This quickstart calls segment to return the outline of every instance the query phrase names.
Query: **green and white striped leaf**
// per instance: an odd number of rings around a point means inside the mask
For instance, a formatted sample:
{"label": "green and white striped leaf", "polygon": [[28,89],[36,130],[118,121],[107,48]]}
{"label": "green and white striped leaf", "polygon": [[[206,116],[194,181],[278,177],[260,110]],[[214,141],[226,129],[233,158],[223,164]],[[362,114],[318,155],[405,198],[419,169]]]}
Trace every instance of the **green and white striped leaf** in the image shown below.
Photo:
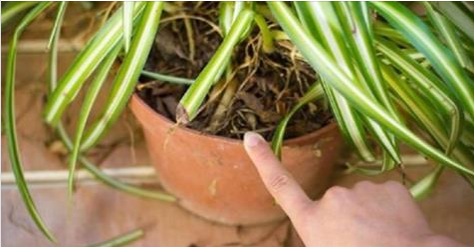
{"label": "green and white striped leaf", "polygon": [[1,12],[1,27],[3,33],[6,30],[7,24],[12,20],[27,10],[30,9],[39,3],[38,1],[18,1],[16,2],[9,2],[4,4],[6,5],[2,5]]}
{"label": "green and white striped leaf", "polygon": [[387,24],[385,22],[376,21],[373,25],[374,31],[374,35],[376,35],[384,37],[396,43],[400,46],[405,47],[411,47],[405,37],[397,30],[391,27]]}
{"label": "green and white striped leaf", "polygon": [[86,150],[90,148],[99,141],[101,137],[105,134],[109,127],[115,122],[122,112],[126,105],[137,83],[155,39],[156,32],[157,32],[161,14],[164,2],[147,2],[142,16],[138,25],[136,33],[132,41],[130,49],[121,66],[113,83],[113,88],[102,112],[99,118],[90,128],[86,133],[81,144],[81,150]]}
{"label": "green and white striped leaf", "polygon": [[[405,79],[397,75],[391,67],[381,64],[383,75],[385,80],[389,84],[390,88],[395,94],[394,98],[398,100],[400,106],[405,108],[406,112],[410,113],[411,115],[416,121],[421,129],[426,131],[441,148],[447,150],[451,144],[450,141],[449,131],[446,126],[445,121],[437,112],[437,108],[432,106],[432,104],[420,97],[415,90],[408,83]],[[472,167],[472,160],[474,160],[474,154],[468,150],[462,142],[457,142],[451,153],[456,160],[465,165]]]}
{"label": "green and white striped leaf", "polygon": [[[314,38],[320,40],[328,52],[333,55],[338,64],[350,78],[354,78],[360,89],[365,91],[369,97],[374,97],[369,87],[366,82],[356,75],[356,69],[353,64],[350,51],[346,45],[346,38],[341,28],[341,24],[338,19],[337,15],[332,3],[326,2],[295,2],[297,10],[304,15],[305,23],[312,23],[311,26],[316,28],[312,33]],[[369,151],[361,149],[369,146],[362,128],[354,128],[350,126],[362,126],[362,124],[349,121],[351,119],[355,120],[358,118],[347,116],[347,113],[354,112],[354,114],[359,114],[352,110],[344,111],[344,109],[340,109],[343,115],[341,121],[348,131],[350,140],[352,141],[359,153],[363,154]],[[365,121],[375,137],[384,148],[398,163],[401,161],[398,153],[398,149],[393,138],[389,135],[375,122],[362,115],[361,118]],[[335,92],[335,101],[337,101],[337,106],[342,107],[349,108],[339,95]],[[307,26],[308,31],[310,26]],[[352,136],[360,138],[353,138]],[[366,142],[365,144],[360,142]]]}
{"label": "green and white striped leaf", "polygon": [[401,4],[394,2],[371,2],[372,6],[410,41],[412,45],[425,55],[433,67],[457,96],[462,104],[464,109],[472,119],[474,116],[474,87],[471,87],[474,83],[469,77],[467,73],[458,62],[451,51],[444,46],[431,32],[425,23],[418,17]]}
{"label": "green and white striped leaf", "polygon": [[66,10],[68,3],[69,2],[63,1],[59,4],[57,15],[53,27],[48,44],[47,50],[49,50],[48,73],[48,80],[49,90],[51,90],[57,86],[57,70],[58,64],[57,59],[58,55],[57,46],[59,40],[61,28]]}
{"label": "green and white striped leaf", "polygon": [[420,200],[424,198],[430,194],[434,188],[442,173],[444,167],[439,165],[434,169],[434,170],[420,180],[410,188],[410,192],[412,195],[416,200]]}
{"label": "green and white striped leaf", "polygon": [[[106,174],[96,165],[83,156],[79,155],[78,159],[84,168],[89,172],[99,181],[110,187],[118,190],[125,193],[147,199],[151,199],[164,201],[169,202],[174,202],[178,199],[172,195],[162,192],[149,190],[145,189],[125,183],[113,177]],[[68,150],[72,152],[73,146],[73,142],[64,128],[61,121],[60,121],[57,128],[57,132],[61,140]]]}
{"label": "green and white striped leaf", "polygon": [[242,35],[251,24],[253,18],[254,12],[245,8],[240,13],[236,20],[234,21],[230,30],[217,50],[214,55],[196,79],[194,83],[189,88],[181,99],[177,111],[177,122],[185,124],[194,119],[197,114],[198,110],[215,81],[219,79],[215,75],[220,75],[225,68],[228,60],[231,56],[234,48],[240,40]]}
{"label": "green and white striped leaf", "polygon": [[[323,80],[321,81],[332,109],[333,113],[345,139],[357,152],[363,160],[370,162],[374,161],[375,157],[365,137],[366,133],[363,127],[360,119],[355,110],[351,108],[345,98],[343,97]],[[315,8],[311,8],[308,2],[296,2],[295,6],[300,18],[306,29],[311,33],[313,38],[322,42],[328,48],[330,43],[336,45],[336,41],[333,42],[329,41],[332,36],[334,41],[334,32],[327,31],[328,36],[324,38],[323,27],[315,18],[318,14]],[[338,53],[342,61],[347,60],[342,58],[344,54]],[[340,51],[337,46],[333,48],[336,52]]]}
{"label": "green and white striped leaf", "polygon": [[469,37],[472,42],[474,42],[474,18],[473,11],[471,11],[461,2],[448,1],[444,2],[430,2],[438,9],[460,30]]}
{"label": "green and white striped leaf", "polygon": [[285,3],[279,2],[268,2],[269,5],[278,22],[313,68],[324,78],[354,106],[362,113],[375,120],[382,126],[393,133],[397,138],[405,142],[432,159],[468,175],[473,177],[474,171],[449,158],[442,152],[427,143],[393,118],[381,105],[366,95],[343,71],[319,43],[314,42],[310,35],[300,24],[290,9]]}
{"label": "green and white striped leaf", "polygon": [[[72,101],[78,93],[81,87],[110,51],[120,42],[123,37],[123,31],[121,19],[122,13],[118,10],[107,22],[93,38],[88,43],[82,50],[62,77],[53,93],[49,99],[45,107],[44,118],[47,123],[54,125],[58,122],[66,108]],[[135,3],[135,18],[143,11],[144,4],[140,3]]]}
{"label": "green and white striped leaf", "polygon": [[20,195],[29,214],[40,231],[52,242],[57,242],[42,219],[37,209],[34,201],[31,195],[26,181],[23,174],[23,167],[20,155],[20,149],[18,145],[17,136],[15,116],[15,100],[14,96],[16,67],[16,56],[18,41],[21,35],[28,25],[49,6],[51,5],[51,2],[41,2],[30,11],[29,11],[16,28],[10,43],[9,48],[5,73],[4,109],[5,125],[5,130],[7,142],[7,147],[9,155],[11,168],[15,178]]}
{"label": "green and white striped leaf", "polygon": [[123,23],[124,43],[124,45],[125,53],[128,53],[130,47],[130,43],[132,38],[133,20],[134,2],[129,1],[125,1],[124,3],[123,1],[123,15],[122,19]]}
{"label": "green and white striped leaf", "polygon": [[233,8],[234,2],[224,1],[219,3],[219,25],[222,31],[223,36],[225,37],[230,30],[232,25],[233,19]]}
{"label": "green and white striped leaf", "polygon": [[[338,17],[341,23],[345,38],[349,46],[349,50],[355,59],[356,63],[355,68],[359,78],[367,84],[376,99],[391,113],[393,117],[401,122],[401,118],[390,99],[386,84],[383,80],[375,53],[374,37],[372,27],[369,16],[370,16],[369,10],[366,2],[333,2]],[[397,163],[401,162],[400,156],[394,154],[395,151],[398,155],[398,145],[393,135],[387,135],[377,124],[369,123],[368,127],[371,129],[375,136],[385,149],[383,150],[382,165],[381,171],[385,171],[393,169]],[[394,156],[396,159],[390,160],[389,156]]]}
{"label": "green and white striped leaf", "polygon": [[304,106],[311,102],[313,102],[323,98],[324,96],[324,92],[323,88],[321,84],[316,81],[308,90],[298,101],[296,105],[291,109],[279,123],[273,135],[271,145],[274,152],[276,156],[280,159],[281,157],[281,148],[283,144],[283,141],[287,125],[294,114],[300,109]]}
{"label": "green and white striped leaf", "polygon": [[415,83],[417,88],[427,96],[426,99],[432,103],[440,112],[444,120],[450,122],[450,139],[449,144],[445,152],[449,154],[458,141],[462,133],[462,128],[464,120],[464,115],[462,107],[460,104],[453,100],[452,93],[450,96],[449,91],[443,83],[438,77],[409,57],[401,50],[394,45],[381,39],[377,39],[377,48],[381,51],[383,55],[389,59],[391,63],[409,77]]}
{"label": "green and white striped leaf", "polygon": [[87,247],[114,247],[125,246],[143,237],[144,235],[145,234],[143,230],[139,229],[137,229],[120,236],[114,238],[101,243],[90,245]]}
{"label": "green and white striped leaf", "polygon": [[458,61],[464,68],[469,70],[474,74],[474,65],[471,60],[468,54],[465,50],[461,41],[461,37],[457,33],[453,24],[445,17],[439,13],[432,7],[430,3],[424,1],[424,5],[430,19],[433,24],[439,32],[442,37],[445,41],[447,45],[453,52],[455,56]]}
{"label": "green and white striped leaf", "polygon": [[[173,196],[159,191],[152,191],[133,186],[122,182],[104,173],[94,164],[84,157],[79,154],[78,158],[86,170],[90,172],[94,177],[104,184],[123,192],[136,196],[142,197],[143,198],[159,200],[170,202],[173,202],[177,199]],[[52,91],[57,85],[56,79],[57,63],[57,41],[59,37],[59,28],[61,25],[62,18],[56,18],[56,19],[51,37],[51,41],[49,47],[50,52],[49,67],[49,90]],[[73,151],[73,144],[65,130],[61,122],[59,122],[57,128],[59,136],[66,147],[69,151]],[[58,12],[58,17],[63,16],[67,2],[61,2]]]}
{"label": "green and white striped leaf", "polygon": [[[383,76],[390,85],[396,96],[395,98],[399,100],[399,105],[405,108],[406,111],[409,112],[416,121],[421,129],[426,131],[441,148],[447,149],[450,144],[448,138],[448,131],[445,126],[444,121],[436,114],[436,110],[425,100],[421,99],[416,93],[414,89],[402,78],[397,76],[393,70],[387,66],[382,66],[383,70]],[[474,166],[471,161],[474,160],[474,153],[469,150],[462,142],[459,141],[452,152],[452,156],[458,161],[472,169]],[[434,183],[429,183],[425,180],[418,182],[419,186],[414,186],[413,191],[415,196],[419,197],[423,194],[426,195],[431,189]],[[467,176],[461,172],[458,173],[468,182],[472,185],[472,177]],[[430,181],[435,182],[435,180],[431,180]]]}
{"label": "green and white striped leaf", "polygon": [[100,66],[96,74],[94,79],[88,89],[85,97],[83,101],[81,109],[78,116],[77,125],[75,134],[74,145],[70,156],[69,163],[68,190],[69,197],[71,198],[73,193],[74,185],[74,176],[76,165],[80,152],[81,143],[84,131],[93,106],[102,87],[107,78],[107,76],[111,70],[114,63],[122,47],[119,43],[117,46],[105,59]]}
{"label": "green and white striped leaf", "polygon": [[382,103],[388,111],[390,111],[395,118],[400,118],[389,97],[386,84],[382,78],[379,66],[379,62],[375,54],[375,49],[374,38],[372,31],[371,23],[368,23],[367,16],[370,14],[365,2],[333,2],[334,6],[338,13],[346,39],[350,47],[351,54],[353,54],[361,73],[374,94],[378,101]]}

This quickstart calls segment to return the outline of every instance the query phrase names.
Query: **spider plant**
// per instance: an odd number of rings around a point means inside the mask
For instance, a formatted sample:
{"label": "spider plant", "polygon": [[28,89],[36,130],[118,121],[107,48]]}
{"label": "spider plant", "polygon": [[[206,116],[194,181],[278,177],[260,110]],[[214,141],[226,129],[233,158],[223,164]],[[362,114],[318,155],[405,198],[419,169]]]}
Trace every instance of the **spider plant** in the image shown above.
{"label": "spider plant", "polygon": [[[224,40],[196,79],[179,78],[143,70],[160,22],[162,11],[173,12],[176,7],[172,3],[152,2],[125,2],[87,43],[61,78],[56,81],[57,51],[56,45],[66,4],[43,2],[6,10],[8,17],[31,8],[16,27],[10,46],[5,81],[5,119],[9,153],[19,189],[30,214],[39,228],[49,239],[54,240],[36,209],[23,176],[19,150],[16,139],[15,112],[13,103],[16,47],[21,34],[33,19],[52,5],[57,5],[58,12],[50,43],[49,81],[51,90],[44,112],[45,121],[56,129],[71,153],[69,165],[69,195],[73,194],[74,172],[78,161],[101,181],[122,191],[152,198],[173,201],[174,197],[162,193],[135,188],[107,176],[85,158],[86,153],[97,144],[124,109],[141,74],[170,83],[190,85],[178,106],[176,119],[179,124],[187,124],[195,119],[208,96],[217,88],[230,99],[235,95],[236,83],[232,61],[235,48],[255,29],[259,31],[263,39],[262,52],[272,53],[282,40],[290,40],[319,77],[299,101],[280,122],[271,141],[275,154],[280,155],[286,126],[294,113],[310,102],[327,99],[344,137],[361,159],[368,162],[383,160],[379,170],[353,167],[356,172],[373,175],[391,170],[403,164],[399,149],[400,143],[405,143],[436,163],[436,167],[412,187],[411,192],[417,198],[424,196],[432,189],[443,170],[452,169],[474,186],[474,87],[473,72],[474,46],[472,8],[468,3],[423,3],[427,16],[419,16],[403,4],[395,2],[269,2],[265,5],[260,3],[223,3],[219,5],[219,29]],[[90,126],[86,125],[93,104],[116,58],[121,56],[122,62],[101,115]],[[88,89],[79,116],[77,129],[72,141],[62,126],[61,117],[92,75],[93,79]]]}

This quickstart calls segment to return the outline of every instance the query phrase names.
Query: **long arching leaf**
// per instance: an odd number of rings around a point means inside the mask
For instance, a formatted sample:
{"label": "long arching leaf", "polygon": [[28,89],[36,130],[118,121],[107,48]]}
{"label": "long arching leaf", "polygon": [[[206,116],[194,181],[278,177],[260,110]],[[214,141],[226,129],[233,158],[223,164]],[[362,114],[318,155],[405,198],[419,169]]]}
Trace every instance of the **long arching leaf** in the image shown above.
{"label": "long arching leaf", "polygon": [[[304,23],[311,23],[315,30],[312,30],[313,38],[321,41],[327,52],[331,54],[337,63],[343,70],[354,82],[362,91],[365,91],[367,96],[376,100],[375,96],[367,82],[356,73],[357,67],[353,64],[352,55],[346,44],[348,39],[344,34],[335,9],[332,3],[326,2],[297,2],[295,4],[300,13],[304,13]],[[398,148],[393,137],[380,127],[376,122],[361,115],[360,117],[365,123],[384,150],[390,154],[397,163],[401,162],[398,152]],[[364,137],[357,139],[352,138],[356,133],[350,131],[357,131],[362,134],[363,132],[354,128],[348,128],[350,137],[360,153],[368,151],[360,149],[368,144],[361,145],[360,141],[367,142],[365,135],[360,135]],[[352,119],[347,116],[343,116],[341,120],[344,125],[355,125],[348,120]],[[335,98],[339,107],[343,106],[343,101],[336,91]],[[306,30],[310,30],[309,25]],[[354,111],[355,115],[359,113]],[[344,114],[346,112],[340,111]]]}
{"label": "long arching leaf", "polygon": [[58,54],[57,45],[59,40],[61,28],[68,2],[62,1],[59,6],[57,15],[51,33],[47,48],[49,50],[48,73],[48,82],[49,90],[51,90],[57,86],[57,66],[58,68],[57,60]]}
{"label": "long arching leaf", "polygon": [[[143,198],[150,199],[160,200],[168,202],[174,202],[178,199],[172,195],[162,192],[149,190],[134,186],[123,182],[113,177],[108,175],[101,170],[97,165],[93,163],[83,156],[79,155],[78,159],[85,169],[93,175],[97,179],[101,182],[110,187],[131,195],[138,196]],[[61,122],[58,123],[57,132],[61,140],[68,150],[72,152],[73,144],[68,134],[64,128]]]}
{"label": "long arching leaf", "polygon": [[[78,158],[86,170],[90,172],[94,177],[104,184],[123,192],[144,198],[160,200],[170,202],[177,201],[174,196],[161,192],[148,190],[133,186],[122,182],[104,173],[94,164],[84,157],[79,154]],[[59,37],[59,28],[61,25],[61,18],[57,18],[55,22],[49,45],[50,52],[49,67],[49,90],[52,91],[57,85],[56,77],[57,67],[57,41]],[[58,122],[57,131],[60,138],[68,150],[72,152],[73,148],[73,144],[63,126],[61,122]],[[63,16],[67,2],[62,2],[58,11],[58,17]]]}
{"label": "long arching leaf", "polygon": [[398,118],[399,116],[393,105],[389,97],[386,84],[382,78],[379,66],[379,62],[375,54],[375,46],[373,33],[371,29],[371,24],[367,22],[366,16],[369,15],[369,11],[365,3],[359,2],[335,2],[336,9],[338,12],[338,16],[341,21],[342,27],[351,49],[350,50],[354,56],[361,73],[364,77],[375,96],[395,118]]}
{"label": "long arching leaf", "polygon": [[80,111],[78,117],[73,149],[69,161],[68,191],[69,197],[72,197],[74,186],[74,174],[78,157],[80,152],[81,142],[86,125],[93,106],[106,79],[122,47],[119,43],[103,62],[99,68],[95,77],[87,91],[87,93],[85,97]]}
{"label": "long arching leaf", "polygon": [[[366,2],[333,2],[338,17],[341,23],[345,38],[349,46],[351,54],[355,57],[356,65],[355,67],[358,73],[368,86],[376,99],[390,112],[393,117],[401,122],[401,118],[390,99],[386,84],[381,75],[379,65],[375,53],[374,34],[372,24],[370,20],[370,13]],[[380,126],[369,123],[369,126],[378,138],[381,143],[388,142],[382,146],[389,149],[394,149],[398,154],[398,145],[393,135],[385,135]],[[381,172],[393,169],[397,163],[401,161],[398,156],[394,156],[398,159],[390,159],[394,154],[383,149],[382,166]]]}
{"label": "long arching leaf", "polygon": [[458,96],[463,107],[470,117],[474,119],[474,87],[471,87],[474,83],[469,77],[467,73],[458,62],[451,51],[444,46],[429,29],[423,21],[400,3],[392,2],[370,2],[375,9],[395,27],[402,32],[407,39],[420,51],[427,57],[433,67],[453,91]]}
{"label": "long arching leaf", "polygon": [[96,244],[87,246],[88,247],[114,247],[125,246],[139,239],[144,236],[144,234],[143,230],[139,229],[137,229],[125,234],[106,241],[101,243]]}
{"label": "long arching leaf", "polygon": [[162,2],[147,2],[144,12],[139,24],[135,35],[132,41],[130,49],[123,62],[114,81],[112,90],[103,110],[99,118],[85,134],[81,148],[82,150],[86,150],[93,146],[106,132],[110,125],[114,123],[120,115],[125,107],[132,93],[142,71],[153,44],[160,20],[160,18],[164,3]]}
{"label": "long arching leaf", "polygon": [[[330,86],[329,87],[323,78],[322,83],[325,90],[334,115],[345,139],[355,149],[362,159],[369,162],[373,162],[375,159],[374,155],[366,138],[365,139],[366,133],[358,114],[348,103],[346,99]],[[322,42],[327,50],[332,43],[333,51],[334,51],[333,56],[339,57],[339,60],[343,63],[350,58],[343,56],[348,53],[341,53],[336,39],[333,32],[332,32],[326,28],[327,36],[323,33],[326,26],[321,25],[315,18],[319,14],[314,11],[318,10],[310,7],[308,2],[298,2],[294,4],[301,20],[306,29],[311,33],[313,38]]]}
{"label": "long arching leaf", "polygon": [[4,5],[6,6],[2,6],[1,11],[1,23],[2,31],[3,33],[6,28],[7,24],[8,23],[13,19],[25,11],[35,6],[39,2],[35,1],[20,1],[16,2],[9,2]]}
{"label": "long arching leaf", "polygon": [[[446,127],[445,122],[437,113],[437,108],[433,108],[431,104],[419,97],[415,90],[409,85],[407,81],[396,74],[393,69],[382,64],[382,70],[384,78],[387,82],[394,93],[396,99],[399,99],[400,106],[404,107],[407,112],[411,113],[412,117],[418,122],[419,127],[427,132],[439,146],[446,150],[451,145],[449,136],[448,135],[449,131]],[[474,167],[472,163],[474,159],[474,154],[470,152],[462,142],[457,142],[452,151],[452,156],[461,163],[470,167]]]}
{"label": "long arching leaf", "polygon": [[474,18],[473,11],[470,11],[467,7],[463,5],[465,3],[459,2],[449,1],[443,2],[432,2],[433,5],[438,9],[450,20],[455,24],[458,29],[462,31],[474,42]]}
{"label": "long arching leaf", "polygon": [[15,108],[14,91],[16,67],[16,56],[18,40],[23,32],[29,24],[51,4],[51,2],[42,2],[35,7],[23,18],[21,22],[15,30],[9,48],[5,78],[5,130],[7,138],[7,144],[11,166],[12,170],[14,174],[19,192],[28,211],[35,224],[48,239],[53,242],[57,242],[47,227],[39,214],[24,177],[21,158],[19,153],[19,149],[18,145],[15,118]]}
{"label": "long arching leaf", "polygon": [[[67,107],[77,95],[81,87],[106,56],[120,41],[123,37],[123,34],[121,18],[121,12],[119,11],[110,18],[107,22],[100,30],[81,51],[67,71],[62,77],[53,93],[49,99],[45,107],[44,118],[47,123],[54,125],[58,122]],[[135,3],[135,18],[140,14],[145,4],[139,3]]]}
{"label": "long arching leaf", "polygon": [[427,100],[431,102],[439,111],[446,121],[450,122],[450,139],[449,144],[446,148],[446,153],[449,154],[456,144],[461,136],[464,119],[463,110],[461,106],[455,101],[453,101],[449,91],[440,79],[408,56],[394,45],[381,39],[377,39],[377,49],[381,51],[390,61],[393,65],[399,69],[410,78],[420,91],[427,95]]}
{"label": "long arching leaf", "polygon": [[[436,111],[426,100],[420,99],[419,95],[416,94],[414,89],[407,83],[405,79],[397,76],[393,69],[387,66],[382,66],[383,70],[383,75],[387,82],[390,84],[391,88],[396,94],[395,98],[399,100],[400,106],[404,107],[407,112],[409,112],[416,121],[421,129],[426,131],[440,147],[447,149],[449,142],[446,128],[444,122],[436,113]],[[458,142],[453,151],[452,152],[452,156],[458,161],[472,168],[474,165],[472,162],[474,159],[474,154],[465,146],[463,142]],[[459,172],[462,177],[469,183],[472,185],[473,181],[473,177],[466,176],[464,173]],[[428,186],[422,186],[415,190],[424,191],[431,188]]]}
{"label": "long arching leaf", "polygon": [[434,170],[424,177],[410,188],[410,192],[412,195],[416,200],[420,200],[424,198],[431,193],[437,183],[437,182],[443,171],[444,166],[437,166]]}
{"label": "long arching leaf", "polygon": [[430,3],[424,2],[425,8],[431,21],[444,39],[447,45],[453,52],[456,58],[461,65],[465,68],[469,70],[474,74],[474,65],[470,59],[468,54],[464,48],[460,36],[456,31],[453,24],[445,17],[439,13],[434,9]]}
{"label": "long arching leaf", "polygon": [[269,5],[274,15],[282,27],[313,68],[347,99],[353,105],[362,113],[373,119],[390,131],[398,138],[406,142],[420,152],[426,155],[434,160],[451,167],[463,173],[474,176],[474,171],[449,158],[440,151],[427,143],[404,126],[395,119],[376,102],[372,100],[362,91],[353,82],[340,68],[326,51],[322,48],[320,44],[316,43],[298,21],[286,3],[280,2],[270,2]]}
{"label": "long arching leaf", "polygon": [[324,97],[324,92],[323,88],[321,84],[316,81],[298,101],[296,105],[291,109],[279,123],[273,135],[271,145],[274,152],[277,157],[281,159],[281,148],[283,144],[283,141],[287,124],[295,113],[300,109],[307,104],[318,100]]}

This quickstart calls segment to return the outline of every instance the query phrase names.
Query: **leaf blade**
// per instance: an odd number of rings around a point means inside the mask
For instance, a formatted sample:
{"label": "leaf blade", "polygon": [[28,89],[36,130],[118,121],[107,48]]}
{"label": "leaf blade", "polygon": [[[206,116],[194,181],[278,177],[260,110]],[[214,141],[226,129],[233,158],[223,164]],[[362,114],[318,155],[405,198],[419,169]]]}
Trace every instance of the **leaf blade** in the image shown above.
{"label": "leaf blade", "polygon": [[143,13],[129,52],[125,58],[120,68],[114,81],[114,85],[103,110],[99,118],[86,133],[81,146],[81,150],[86,150],[92,147],[106,132],[109,127],[116,121],[126,105],[134,89],[152,46],[158,27],[164,3],[162,2],[148,2]]}
{"label": "leaf blade", "polygon": [[444,39],[447,45],[453,52],[456,58],[461,65],[462,66],[467,69],[474,73],[474,65],[468,55],[464,48],[459,36],[456,32],[454,27],[447,18],[440,14],[432,7],[430,3],[424,1],[424,5],[430,19],[440,33],[440,34]]}
{"label": "leaf blade", "polygon": [[129,1],[125,1],[123,4],[123,16],[122,20],[123,22],[124,42],[125,53],[128,53],[130,46],[130,42],[132,38],[133,20],[133,18],[134,2]]}
{"label": "leaf blade", "polygon": [[289,121],[296,112],[308,103],[316,101],[324,97],[324,92],[322,87],[320,83],[315,82],[308,90],[298,101],[296,105],[291,109],[279,123],[273,135],[271,143],[271,147],[275,154],[280,160],[281,156],[281,148],[283,145],[283,141],[286,128]]}
{"label": "leaf blade", "polygon": [[106,79],[120,51],[121,47],[122,46],[118,45],[105,59],[99,68],[95,77],[87,91],[87,93],[83,101],[83,103],[79,113],[72,152],[70,156],[69,163],[68,190],[69,198],[73,198],[72,197],[74,186],[74,175],[79,154],[84,131],[93,106]]}
{"label": "leaf blade", "polygon": [[372,6],[394,26],[401,31],[404,36],[420,51],[425,55],[439,75],[442,77],[449,87],[457,96],[470,117],[474,118],[474,89],[472,86],[473,82],[455,58],[451,51],[445,48],[441,43],[430,31],[423,21],[405,7],[399,3],[391,2],[371,2]]}
{"label": "leaf blade", "polygon": [[227,64],[227,60],[231,55],[233,49],[240,40],[242,35],[248,28],[253,18],[254,12],[244,8],[233,23],[229,32],[225,37],[222,43],[217,50],[214,55],[196,79],[195,81],[187,91],[180,101],[177,112],[177,121],[180,123],[186,123],[194,119],[197,114],[199,108],[213,84],[216,79],[217,81],[216,75],[220,75],[225,68],[223,65]]}
{"label": "leaf blade", "polygon": [[283,28],[313,68],[331,83],[333,87],[344,95],[359,111],[375,120],[394,134],[398,138],[404,141],[416,149],[420,152],[437,161],[461,172],[474,177],[474,171],[466,167],[451,159],[435,148],[428,144],[404,126],[398,122],[376,102],[367,97],[345,74],[335,63],[333,59],[324,50],[320,45],[309,38],[309,34],[302,27],[288,7],[284,3],[278,2],[268,2],[269,5],[274,15],[279,23]]}
{"label": "leaf blade", "polygon": [[444,14],[448,18],[474,42],[474,33],[471,31],[474,30],[474,18],[471,13],[466,7],[462,5],[464,3],[448,2],[432,2],[432,4]]}
{"label": "leaf blade", "polygon": [[114,238],[98,244],[91,245],[88,247],[113,247],[124,246],[137,240],[143,237],[144,235],[144,231],[140,229],[137,229],[120,236]]}
{"label": "leaf blade", "polygon": [[11,2],[7,4],[9,5],[3,6],[2,5],[1,12],[1,21],[2,33],[5,28],[6,28],[6,24],[16,16],[21,13],[31,8],[39,2],[36,1],[25,1],[21,2]]}
{"label": "leaf blade", "polygon": [[[86,80],[93,72],[104,58],[121,39],[123,35],[121,30],[122,26],[120,20],[121,12],[114,14],[114,15],[87,44],[75,59],[58,83],[58,87],[54,90],[45,107],[44,114],[44,118],[47,123],[54,125],[58,122],[67,107],[75,97]],[[135,6],[135,17],[140,13],[143,8],[143,4],[138,2]]]}
{"label": "leaf blade", "polygon": [[[357,68],[352,59],[352,55],[346,44],[347,38],[342,29],[340,21],[333,3],[325,2],[297,2],[295,4],[300,13],[304,13],[304,22],[307,26],[307,30],[311,30],[310,26],[316,28],[311,32],[314,38],[321,42],[326,49],[326,51],[332,55],[338,66],[342,68],[346,75],[351,78],[355,85],[368,96],[375,99],[375,95],[368,84],[357,73]],[[366,118],[364,115],[357,117],[358,113],[348,105],[338,92],[334,92],[336,104],[332,101],[332,105],[338,107],[342,117],[335,116],[340,124],[347,129],[349,139],[354,145],[363,158],[370,152],[368,142],[366,138],[362,123],[358,119],[365,120],[366,125],[369,127],[373,135],[377,138],[378,142],[393,158],[397,163],[401,162],[397,145],[392,137],[381,128],[376,122]],[[361,28],[366,28],[367,25],[364,20]],[[352,31],[348,36],[352,37]],[[329,85],[324,88],[332,87]],[[365,161],[371,161],[369,158]]]}
{"label": "leaf blade", "polygon": [[31,195],[26,181],[24,177],[21,158],[17,139],[15,115],[14,89],[16,68],[16,53],[18,40],[25,28],[41,13],[48,7],[50,6],[51,2],[41,2],[30,11],[21,21],[14,32],[13,37],[10,43],[6,68],[5,91],[5,130],[7,138],[7,144],[11,166],[17,185],[20,194],[27,210],[30,216],[33,220],[35,224],[42,233],[46,237],[52,242],[56,242],[56,240],[42,219],[37,209],[34,201]]}
{"label": "leaf blade", "polygon": [[463,110],[459,103],[453,101],[451,95],[447,94],[449,91],[444,85],[442,81],[428,70],[423,67],[410,58],[402,51],[392,44],[387,41],[381,39],[377,39],[377,49],[382,52],[382,54],[390,60],[392,64],[398,68],[410,78],[420,91],[427,95],[427,100],[429,101],[440,110],[445,120],[451,123],[451,132],[449,144],[446,148],[446,153],[449,154],[452,150],[460,138],[462,133],[462,128],[464,120]]}

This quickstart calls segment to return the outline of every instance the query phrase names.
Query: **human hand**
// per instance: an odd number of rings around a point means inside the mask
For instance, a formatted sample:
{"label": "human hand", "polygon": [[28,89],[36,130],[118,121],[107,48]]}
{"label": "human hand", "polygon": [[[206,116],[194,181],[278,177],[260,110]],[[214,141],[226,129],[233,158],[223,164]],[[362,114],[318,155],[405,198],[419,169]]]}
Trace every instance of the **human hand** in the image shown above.
{"label": "human hand", "polygon": [[359,182],[351,189],[335,186],[327,190],[323,197],[318,201],[311,200],[275,157],[266,141],[258,134],[247,132],[244,138],[244,143],[247,153],[254,163],[266,187],[289,217],[302,240],[307,247],[358,246],[370,247],[381,246],[441,246],[445,247],[462,245],[446,237],[434,234],[431,230],[421,211],[406,188],[398,182],[390,181],[383,184],[376,184],[369,182]]}

